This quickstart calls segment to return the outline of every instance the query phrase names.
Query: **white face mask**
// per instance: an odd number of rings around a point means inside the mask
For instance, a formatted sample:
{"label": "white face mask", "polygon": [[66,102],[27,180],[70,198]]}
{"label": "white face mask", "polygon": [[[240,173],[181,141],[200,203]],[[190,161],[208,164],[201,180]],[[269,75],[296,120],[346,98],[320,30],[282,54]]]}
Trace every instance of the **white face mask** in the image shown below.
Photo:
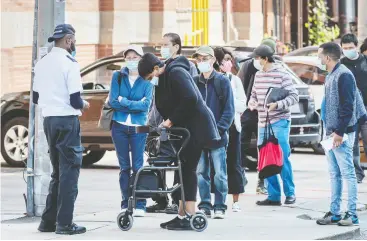
{"label": "white face mask", "polygon": [[260,60],[256,60],[256,58],[253,63],[255,68],[259,70],[259,71],[263,70],[264,66],[263,67],[260,63]]}
{"label": "white face mask", "polygon": [[150,82],[152,84],[155,86],[158,86],[159,78],[160,77],[154,76]]}
{"label": "white face mask", "polygon": [[323,65],[321,59],[318,59],[317,62],[317,67],[324,71],[328,70],[327,69],[326,65],[324,63]]}
{"label": "white face mask", "polygon": [[198,68],[201,73],[206,73],[211,71],[212,67],[209,62],[210,61],[204,61],[206,62],[202,62],[198,63]]}
{"label": "white face mask", "polygon": [[162,47],[160,52],[163,59],[168,59],[172,57],[172,55],[170,51],[170,48],[168,47]]}
{"label": "white face mask", "polygon": [[131,71],[136,71],[138,69],[138,65],[139,61],[133,60],[129,60],[127,61],[126,62],[126,67]]}

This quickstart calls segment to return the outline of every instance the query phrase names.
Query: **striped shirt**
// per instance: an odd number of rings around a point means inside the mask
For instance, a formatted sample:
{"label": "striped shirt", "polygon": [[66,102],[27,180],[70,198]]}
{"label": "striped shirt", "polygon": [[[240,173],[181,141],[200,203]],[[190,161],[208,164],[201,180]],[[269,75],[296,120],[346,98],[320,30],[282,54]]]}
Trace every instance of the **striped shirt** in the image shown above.
{"label": "striped shirt", "polygon": [[297,104],[299,100],[298,93],[293,83],[292,78],[288,72],[279,64],[273,64],[270,70],[266,71],[258,71],[255,76],[254,85],[251,93],[250,102],[256,101],[259,119],[259,126],[264,128],[266,121],[267,111],[268,107],[264,106],[265,99],[267,92],[270,87],[281,88],[289,90],[289,95],[285,99],[277,101],[277,109],[269,112],[270,123],[274,123],[282,119],[290,120],[291,115],[290,110],[290,106]]}

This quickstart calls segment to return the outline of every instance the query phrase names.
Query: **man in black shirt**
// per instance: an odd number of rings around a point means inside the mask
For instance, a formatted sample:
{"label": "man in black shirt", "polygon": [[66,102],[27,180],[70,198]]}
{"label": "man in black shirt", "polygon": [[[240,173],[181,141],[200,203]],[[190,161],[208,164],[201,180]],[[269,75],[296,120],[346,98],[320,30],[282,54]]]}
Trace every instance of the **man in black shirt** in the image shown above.
{"label": "man in black shirt", "polygon": [[[361,94],[364,104],[367,109],[367,57],[363,54],[358,53],[358,48],[357,50],[358,42],[357,37],[353,34],[347,34],[342,37],[341,41],[341,45],[343,50],[343,54],[345,57],[341,59],[341,63],[345,65],[349,69],[350,69],[354,76],[355,77],[357,86]],[[356,138],[353,150],[354,162],[358,183],[361,183],[365,176],[364,172],[360,165],[360,160],[359,137],[360,132],[362,137],[364,148],[364,150],[367,150],[367,122],[357,124]],[[367,155],[366,151],[365,154]]]}

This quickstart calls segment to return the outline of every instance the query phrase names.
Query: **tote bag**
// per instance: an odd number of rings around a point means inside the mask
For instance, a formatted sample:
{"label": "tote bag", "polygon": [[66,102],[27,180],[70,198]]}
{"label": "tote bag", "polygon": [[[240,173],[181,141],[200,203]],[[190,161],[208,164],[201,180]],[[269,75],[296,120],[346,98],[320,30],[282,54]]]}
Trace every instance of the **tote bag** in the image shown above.
{"label": "tote bag", "polygon": [[259,177],[263,179],[263,178],[267,178],[275,175],[280,174],[283,166],[283,153],[277,138],[275,137],[270,121],[268,114],[266,120],[266,124],[264,134],[263,142],[258,146],[259,152],[258,165]]}

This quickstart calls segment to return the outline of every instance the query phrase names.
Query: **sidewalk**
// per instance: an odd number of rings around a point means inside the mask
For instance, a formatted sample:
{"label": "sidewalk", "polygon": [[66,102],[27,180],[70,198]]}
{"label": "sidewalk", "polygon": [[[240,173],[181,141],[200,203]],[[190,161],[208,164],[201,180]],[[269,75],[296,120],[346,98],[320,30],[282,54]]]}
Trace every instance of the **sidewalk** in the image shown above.
{"label": "sidewalk", "polygon": [[[293,205],[277,207],[262,207],[256,206],[255,202],[266,198],[255,194],[256,178],[256,173],[246,173],[250,183],[246,188],[247,192],[240,197],[241,213],[232,213],[231,208],[232,197],[228,195],[227,202],[229,206],[226,219],[222,220],[209,219],[208,229],[201,233],[193,231],[176,232],[160,229],[159,224],[175,217],[174,215],[158,214],[148,214],[143,218],[134,218],[134,225],[130,231],[124,232],[119,229],[116,223],[116,219],[118,212],[119,195],[118,182],[118,169],[83,169],[80,181],[80,191],[75,210],[75,223],[86,226],[88,230],[86,234],[71,236],[62,236],[51,233],[39,233],[37,229],[40,218],[23,218],[7,220],[2,219],[16,218],[10,214],[16,214],[22,207],[8,202],[5,212],[11,216],[2,217],[1,232],[1,239],[38,239],[42,240],[57,239],[75,239],[79,240],[94,239],[109,239],[113,240],[122,239],[183,239],[187,240],[200,239],[278,239],[288,240],[337,238],[342,239],[347,238],[359,231],[359,227],[320,226],[315,223],[315,219],[323,216],[325,212],[329,210],[329,202],[330,190],[327,171],[326,162],[318,160],[308,160],[318,156],[304,155],[294,163],[297,198],[297,203]],[[367,202],[367,182],[359,185],[359,197],[358,210],[365,211]],[[347,202],[343,199],[343,211]],[[317,165],[310,165],[310,163],[317,163]],[[152,204],[150,199],[147,204]]]}

